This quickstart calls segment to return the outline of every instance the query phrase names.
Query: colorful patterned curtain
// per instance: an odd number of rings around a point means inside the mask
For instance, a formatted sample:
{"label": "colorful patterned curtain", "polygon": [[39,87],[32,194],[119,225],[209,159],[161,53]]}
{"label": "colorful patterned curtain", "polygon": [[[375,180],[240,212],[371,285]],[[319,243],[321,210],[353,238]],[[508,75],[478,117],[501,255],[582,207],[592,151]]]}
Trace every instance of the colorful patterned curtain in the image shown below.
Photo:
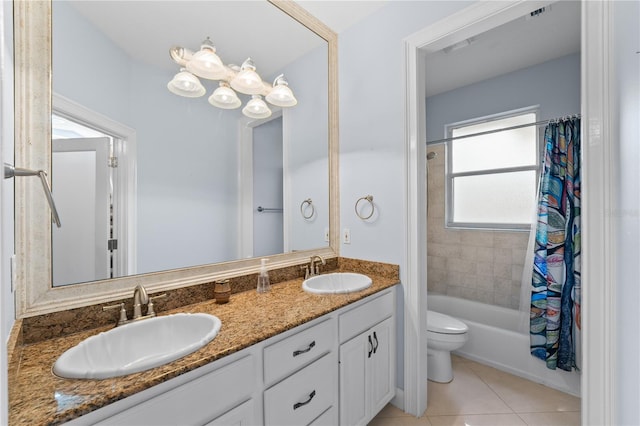
{"label": "colorful patterned curtain", "polygon": [[538,217],[533,268],[530,317],[531,354],[547,362],[547,368],[571,371],[576,366],[580,327],[580,264],[581,242],[580,206],[580,118],[568,118],[549,123],[545,130],[545,153],[538,198]]}

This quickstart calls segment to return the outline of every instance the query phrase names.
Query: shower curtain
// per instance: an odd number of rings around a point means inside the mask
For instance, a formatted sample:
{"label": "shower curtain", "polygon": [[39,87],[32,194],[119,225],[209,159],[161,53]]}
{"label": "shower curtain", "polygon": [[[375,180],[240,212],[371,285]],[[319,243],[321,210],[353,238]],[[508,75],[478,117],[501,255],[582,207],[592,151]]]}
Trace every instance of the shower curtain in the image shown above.
{"label": "shower curtain", "polygon": [[578,367],[580,335],[580,256],[581,252],[580,197],[580,118],[565,118],[548,124],[545,130],[545,147],[543,168],[539,185],[537,225],[535,236],[530,313],[531,354],[547,362],[547,368],[571,371]]}

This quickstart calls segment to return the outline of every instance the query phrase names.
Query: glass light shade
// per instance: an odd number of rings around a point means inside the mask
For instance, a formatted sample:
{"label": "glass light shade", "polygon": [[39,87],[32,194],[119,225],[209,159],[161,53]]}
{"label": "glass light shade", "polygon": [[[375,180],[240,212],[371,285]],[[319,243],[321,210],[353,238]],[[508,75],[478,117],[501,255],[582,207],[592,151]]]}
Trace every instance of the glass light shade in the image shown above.
{"label": "glass light shade", "polygon": [[206,91],[196,76],[192,74],[184,69],[181,69],[167,85],[169,91],[177,95],[185,97],[199,97],[205,94]]}
{"label": "glass light shade", "polygon": [[282,85],[278,85],[272,89],[270,93],[266,96],[266,100],[273,105],[281,107],[291,107],[297,105],[297,100],[294,96],[290,88],[286,86]]}
{"label": "glass light shade", "polygon": [[243,109],[242,111],[244,115],[251,118],[262,119],[270,117],[273,114],[266,104],[259,95],[253,95],[252,98]]}
{"label": "glass light shade", "polygon": [[291,107],[297,105],[297,100],[294,96],[292,90],[288,87],[288,83],[283,74],[280,74],[274,81],[273,87],[269,94],[265,98],[268,102],[276,106],[283,107]]}
{"label": "glass light shade", "polygon": [[237,108],[241,106],[241,102],[236,93],[230,88],[226,82],[220,82],[220,87],[218,87],[208,99],[210,104],[219,108],[226,109],[233,109]]}
{"label": "glass light shade", "polygon": [[245,94],[256,95],[261,94],[264,89],[264,85],[260,77],[255,70],[257,69],[249,57],[243,64],[239,73],[231,80],[230,84],[233,89]]}
{"label": "glass light shade", "polygon": [[220,58],[216,54],[216,49],[211,40],[207,37],[202,43],[199,51],[195,53],[186,65],[187,70],[200,77],[210,79],[216,80],[220,79],[226,75],[226,69]]}
{"label": "glass light shade", "polygon": [[186,64],[187,70],[200,77],[215,80],[223,78],[226,74],[226,69],[219,57],[216,55],[214,50],[202,49],[194,54],[191,60]]}

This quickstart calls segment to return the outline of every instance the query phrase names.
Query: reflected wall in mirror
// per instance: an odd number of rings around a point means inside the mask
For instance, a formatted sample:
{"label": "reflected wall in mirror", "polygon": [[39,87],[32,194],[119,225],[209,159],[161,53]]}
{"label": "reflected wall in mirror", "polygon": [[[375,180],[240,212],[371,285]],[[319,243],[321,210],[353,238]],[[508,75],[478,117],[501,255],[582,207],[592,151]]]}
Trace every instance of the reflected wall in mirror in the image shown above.
{"label": "reflected wall in mirror", "polygon": [[[337,256],[337,132],[336,35],[293,2],[147,1],[16,2],[15,19],[24,23],[16,35],[16,85],[17,89],[16,165],[47,170],[52,179],[54,196],[63,215],[61,230],[51,229],[47,212],[31,183],[16,182],[16,248],[18,252],[18,316],[28,316],[115,299],[140,282],[152,291],[206,282],[259,269],[257,256],[269,256],[272,267],[299,264],[313,252],[329,257]],[[213,39],[224,64],[240,64],[250,56],[267,84],[284,72],[298,102],[293,108],[275,108],[269,120],[249,119],[241,111],[216,108],[206,101],[219,82],[201,79],[207,93],[201,98],[183,98],[168,91],[167,84],[180,69],[170,57],[169,49],[176,45],[197,51],[205,37]],[[303,201],[313,199],[313,216],[305,217]],[[239,93],[243,107],[250,97]],[[330,228],[330,243],[324,237]]]}

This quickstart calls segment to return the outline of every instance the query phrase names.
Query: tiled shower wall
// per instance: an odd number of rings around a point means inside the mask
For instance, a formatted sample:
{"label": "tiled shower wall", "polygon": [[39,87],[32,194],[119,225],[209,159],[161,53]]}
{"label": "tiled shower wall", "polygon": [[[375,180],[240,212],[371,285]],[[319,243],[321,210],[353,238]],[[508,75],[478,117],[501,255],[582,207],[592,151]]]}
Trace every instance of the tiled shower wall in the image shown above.
{"label": "tiled shower wall", "polygon": [[529,236],[529,232],[445,229],[445,145],[427,146],[427,152],[436,152],[438,156],[428,162],[428,226],[427,245],[428,257],[427,270],[428,291],[510,308],[518,309],[523,268]]}

